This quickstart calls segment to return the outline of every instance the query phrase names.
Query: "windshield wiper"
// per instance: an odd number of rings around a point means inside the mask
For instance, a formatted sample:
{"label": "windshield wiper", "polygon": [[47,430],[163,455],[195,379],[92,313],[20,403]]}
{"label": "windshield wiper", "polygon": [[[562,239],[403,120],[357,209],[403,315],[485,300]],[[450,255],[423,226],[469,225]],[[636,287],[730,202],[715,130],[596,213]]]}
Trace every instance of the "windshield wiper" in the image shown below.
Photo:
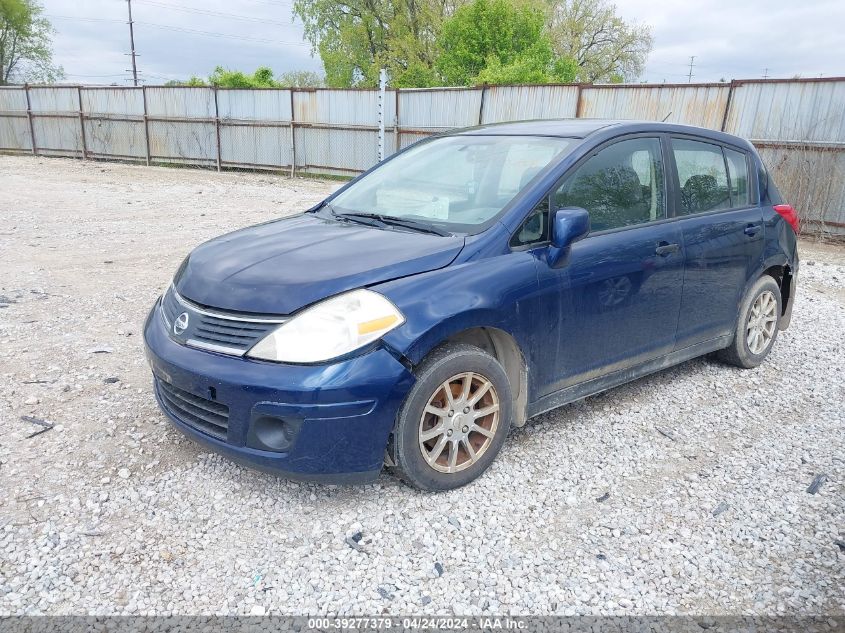
{"label": "windshield wiper", "polygon": [[335,217],[346,218],[353,220],[373,220],[380,223],[381,226],[390,225],[406,228],[420,232],[432,234],[440,236],[452,236],[452,234],[444,230],[424,222],[411,219],[391,216],[382,214],[363,212],[337,213],[332,211]]}
{"label": "windshield wiper", "polygon": [[331,212],[333,216],[337,218],[360,223],[370,226],[374,226],[383,228],[387,226],[387,225],[378,214],[362,213],[337,213],[332,208]]}

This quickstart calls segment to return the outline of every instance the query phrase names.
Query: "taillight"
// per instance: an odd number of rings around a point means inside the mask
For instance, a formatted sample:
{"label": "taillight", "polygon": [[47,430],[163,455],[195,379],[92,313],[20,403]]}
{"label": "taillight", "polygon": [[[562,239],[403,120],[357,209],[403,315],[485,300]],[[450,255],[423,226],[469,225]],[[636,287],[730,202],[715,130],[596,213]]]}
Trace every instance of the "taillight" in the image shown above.
{"label": "taillight", "polygon": [[799,223],[798,214],[792,206],[788,204],[778,204],[773,207],[776,212],[781,215],[792,228],[796,234],[798,233]]}

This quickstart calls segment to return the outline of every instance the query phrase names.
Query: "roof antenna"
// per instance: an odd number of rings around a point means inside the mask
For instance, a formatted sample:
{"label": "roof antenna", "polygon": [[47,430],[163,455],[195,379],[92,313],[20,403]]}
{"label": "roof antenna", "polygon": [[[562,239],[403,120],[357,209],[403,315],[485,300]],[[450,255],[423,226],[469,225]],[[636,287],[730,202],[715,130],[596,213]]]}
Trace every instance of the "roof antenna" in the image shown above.
{"label": "roof antenna", "polygon": [[670,111],[661,121],[661,122],[665,122],[672,114],[672,111]]}

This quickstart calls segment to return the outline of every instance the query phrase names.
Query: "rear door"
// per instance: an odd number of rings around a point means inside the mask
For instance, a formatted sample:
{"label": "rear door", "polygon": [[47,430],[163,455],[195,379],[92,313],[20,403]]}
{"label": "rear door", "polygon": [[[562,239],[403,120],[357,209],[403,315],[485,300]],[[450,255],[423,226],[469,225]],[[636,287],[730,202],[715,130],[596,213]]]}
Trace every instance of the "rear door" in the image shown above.
{"label": "rear door", "polygon": [[675,179],[674,213],[682,231],[685,256],[685,272],[676,346],[680,349],[733,332],[743,291],[748,280],[758,269],[762,261],[764,241],[761,210],[749,175],[751,162],[747,152],[698,137],[672,135],[669,139],[670,148],[668,153],[675,167],[671,170]]}

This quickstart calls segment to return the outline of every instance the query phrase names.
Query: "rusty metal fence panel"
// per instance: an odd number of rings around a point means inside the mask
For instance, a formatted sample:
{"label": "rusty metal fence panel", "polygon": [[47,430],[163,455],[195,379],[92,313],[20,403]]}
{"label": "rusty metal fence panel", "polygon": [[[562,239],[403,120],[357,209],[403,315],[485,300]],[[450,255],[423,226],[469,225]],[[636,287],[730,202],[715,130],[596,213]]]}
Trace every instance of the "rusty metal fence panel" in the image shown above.
{"label": "rusty metal fence panel", "polygon": [[214,90],[206,87],[146,87],[145,91],[149,152],[150,160],[156,162],[208,165],[217,164],[217,135]]}
{"label": "rusty metal fence panel", "polygon": [[778,141],[796,141],[822,143],[845,143],[845,80],[835,81],[823,80],[736,82],[729,111],[726,118],[726,131],[753,140]]}
{"label": "rusty metal fence panel", "polygon": [[79,89],[75,87],[35,87],[28,90],[28,94],[32,124],[32,131],[36,140],[38,152],[46,155],[79,156],[83,154],[82,132],[79,120],[80,112]]}
{"label": "rusty metal fence panel", "polygon": [[86,157],[99,158],[117,158],[130,160],[145,159],[147,154],[146,133],[144,118],[144,97],[142,88],[91,88],[80,88],[82,108]]}
{"label": "rusty metal fence panel", "polygon": [[700,126],[720,130],[724,116],[730,88],[728,84],[707,85],[639,86],[634,85],[614,86],[583,86],[578,116],[588,118],[631,119],[669,122]]}
{"label": "rusty metal fence panel", "polygon": [[0,87],[0,148],[17,152],[30,152],[32,149],[26,93],[22,89]]}
{"label": "rusty metal fence panel", "polygon": [[[317,90],[298,90],[293,93],[296,159],[296,168],[311,172],[347,175],[365,171],[378,162],[378,140],[380,120],[378,103],[379,90],[347,90],[321,89]],[[388,91],[383,105],[386,147],[385,156],[395,151],[395,141],[391,141],[395,117],[395,91]]]}
{"label": "rusty metal fence panel", "polygon": [[219,128],[220,159],[223,166],[265,169],[289,169],[293,163],[292,108],[292,94],[290,90],[267,89],[263,90],[233,89],[219,89],[216,93]]}
{"label": "rusty metal fence panel", "polygon": [[538,119],[575,118],[578,99],[579,87],[572,85],[562,85],[560,86],[493,86],[485,88],[482,111],[481,122],[485,123]]}
{"label": "rusty metal fence panel", "polygon": [[453,128],[471,126],[480,124],[483,89],[479,88],[464,89],[460,88],[445,88],[441,89],[424,89],[400,90],[398,98],[398,145],[400,149],[433,134]]}
{"label": "rusty metal fence panel", "polygon": [[765,145],[757,148],[762,159],[771,172],[781,193],[798,211],[803,231],[811,233],[845,234],[845,167],[845,147],[836,151],[823,147],[814,147],[810,145],[795,145],[773,146]]}
{"label": "rusty metal fence panel", "polygon": [[384,156],[440,131],[499,121],[575,117],[664,120],[720,129],[748,138],[757,146],[784,195],[798,208],[808,229],[845,233],[845,78],[809,80],[738,80],[724,84],[676,85],[565,85],[389,90],[382,96],[378,90],[295,89],[230,90],[205,87],[111,87],[41,86],[0,88],[0,150],[86,158],[186,164],[218,168],[231,167],[355,175],[378,162],[380,129],[384,130]]}

